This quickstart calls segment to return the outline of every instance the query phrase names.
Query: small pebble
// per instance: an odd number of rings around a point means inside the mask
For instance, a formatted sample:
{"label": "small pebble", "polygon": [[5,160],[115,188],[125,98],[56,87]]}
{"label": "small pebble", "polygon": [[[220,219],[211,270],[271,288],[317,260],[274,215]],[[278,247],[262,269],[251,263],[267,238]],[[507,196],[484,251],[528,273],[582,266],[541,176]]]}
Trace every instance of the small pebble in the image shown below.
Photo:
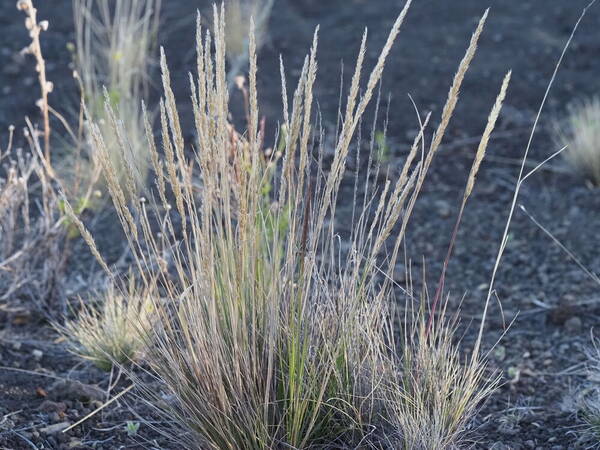
{"label": "small pebble", "polygon": [[[62,423],[57,423],[43,428],[39,430],[40,432],[48,434],[52,434],[60,432],[70,426],[70,422],[60,422]],[[50,438],[47,439],[50,440]]]}
{"label": "small pebble", "polygon": [[495,442],[490,448],[490,450],[511,450],[511,447],[510,447],[502,442]]}
{"label": "small pebble", "polygon": [[65,411],[68,407],[62,402],[54,402],[49,400],[45,400],[39,407],[39,410],[47,413],[54,412],[60,413]]}
{"label": "small pebble", "polygon": [[43,356],[43,352],[40,350],[36,349],[32,351],[32,354],[34,358],[36,361],[40,361]]}
{"label": "small pebble", "polygon": [[573,316],[566,321],[564,325],[565,329],[568,333],[575,334],[581,332],[583,324],[582,323],[581,319],[577,316]]}
{"label": "small pebble", "polygon": [[443,200],[437,200],[435,203],[436,208],[441,218],[446,218],[450,217],[452,210],[448,202],[447,202]]}

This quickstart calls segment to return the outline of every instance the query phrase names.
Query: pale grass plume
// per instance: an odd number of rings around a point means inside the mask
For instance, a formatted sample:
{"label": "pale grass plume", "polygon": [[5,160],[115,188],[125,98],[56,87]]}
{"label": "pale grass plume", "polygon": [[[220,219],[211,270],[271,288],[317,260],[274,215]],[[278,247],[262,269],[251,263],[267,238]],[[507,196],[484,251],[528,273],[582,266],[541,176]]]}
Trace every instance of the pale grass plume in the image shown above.
{"label": "pale grass plume", "polygon": [[505,99],[512,72],[510,70],[503,80],[503,82],[495,103],[488,117],[488,121],[479,144],[471,170],[468,179],[464,195],[465,200],[471,195],[481,163],[484,159],[489,140],[494,129],[501,110],[504,99]]}
{"label": "pale grass plume", "polygon": [[146,290],[135,288],[135,282],[131,281],[123,287],[118,286],[114,283],[110,283],[106,291],[95,299],[80,300],[75,319],[66,321],[63,325],[54,325],[59,333],[65,337],[72,352],[83,359],[92,363],[102,370],[108,371],[116,364],[127,365],[139,360],[143,355],[145,343],[143,338],[152,326],[153,316],[152,303],[148,296],[152,294]]}
{"label": "pale grass plume", "polygon": [[568,109],[567,115],[563,119],[554,121],[553,134],[555,142],[561,147],[567,146],[563,154],[565,159],[574,170],[594,183],[600,186],[600,97],[593,97],[573,103]]}
{"label": "pale grass plume", "polygon": [[50,165],[51,160],[50,147],[50,137],[51,133],[50,120],[50,109],[48,101],[48,96],[53,90],[54,86],[52,82],[47,79],[45,60],[41,49],[40,36],[42,32],[47,30],[49,26],[49,22],[45,20],[38,22],[37,15],[37,10],[34,6],[31,0],[19,0],[17,3],[17,9],[23,11],[26,15],[25,25],[32,41],[30,45],[22,50],[23,53],[33,55],[36,61],[36,70],[41,91],[41,98],[38,103],[42,113],[43,123],[44,156]]}

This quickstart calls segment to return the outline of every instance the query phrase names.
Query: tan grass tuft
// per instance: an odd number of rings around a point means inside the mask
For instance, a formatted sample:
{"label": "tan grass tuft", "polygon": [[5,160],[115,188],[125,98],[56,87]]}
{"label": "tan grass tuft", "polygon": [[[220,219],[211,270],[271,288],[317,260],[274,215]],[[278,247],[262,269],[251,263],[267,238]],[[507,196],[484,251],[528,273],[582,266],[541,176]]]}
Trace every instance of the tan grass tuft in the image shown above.
{"label": "tan grass tuft", "polygon": [[55,317],[64,311],[65,301],[61,280],[65,256],[63,250],[65,233],[61,218],[58,212],[59,197],[47,175],[47,170],[43,163],[43,152],[39,145],[39,134],[29,122],[29,128],[24,131],[31,146],[31,155],[20,149],[12,148],[14,126],[9,129],[8,147],[4,150],[0,149],[0,231],[0,303],[10,303],[13,308],[17,307],[29,310],[33,308],[45,315]]}
{"label": "tan grass tuft", "polygon": [[144,337],[152,326],[153,315],[152,306],[148,293],[137,289],[131,282],[124,292],[111,284],[99,299],[96,305],[90,305],[80,300],[80,307],[75,320],[68,321],[63,325],[56,325],[57,331],[67,338],[73,352],[84,359],[89,361],[101,369],[107,371],[111,369],[115,363],[126,365],[136,361],[140,358],[144,348]]}
{"label": "tan grass tuft", "polygon": [[595,97],[577,102],[571,105],[565,118],[554,123],[554,139],[560,147],[567,147],[563,154],[565,158],[571,167],[597,185],[600,185],[600,98]]}

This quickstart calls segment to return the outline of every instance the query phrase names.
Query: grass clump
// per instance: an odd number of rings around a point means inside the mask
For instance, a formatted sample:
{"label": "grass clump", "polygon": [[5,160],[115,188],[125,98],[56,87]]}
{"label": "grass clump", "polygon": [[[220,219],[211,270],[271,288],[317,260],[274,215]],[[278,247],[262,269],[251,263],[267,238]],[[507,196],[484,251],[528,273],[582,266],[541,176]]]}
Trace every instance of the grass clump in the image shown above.
{"label": "grass clump", "polygon": [[600,445],[600,341],[595,338],[591,347],[587,352],[587,382],[575,392],[573,405],[578,417],[578,424],[576,431],[579,437],[579,443],[582,447],[589,448],[598,448]]}
{"label": "grass clump", "polygon": [[123,292],[111,284],[107,290],[101,297],[97,305],[91,305],[80,301],[80,307],[75,320],[66,321],[64,325],[56,325],[57,330],[68,340],[73,352],[82,358],[91,362],[102,370],[108,371],[116,364],[128,364],[138,360],[144,348],[143,336],[148,333],[152,326],[152,304],[148,296],[138,290],[131,283],[127,291]]}
{"label": "grass clump", "polygon": [[394,448],[411,449],[444,449],[453,448],[464,440],[467,425],[476,412],[477,407],[494,391],[498,384],[500,378],[492,378],[486,371],[485,365],[476,359],[470,362],[462,355],[455,340],[457,323],[456,318],[447,317],[445,304],[440,316],[442,320],[429,333],[422,314],[417,314],[406,332],[405,340],[401,343],[402,351],[397,362],[399,368],[387,394],[388,415],[396,430],[401,430],[395,440]]}
{"label": "grass clump", "polygon": [[584,176],[596,185],[600,185],[600,98],[595,97],[579,101],[570,106],[567,117],[555,123],[554,130],[555,139],[561,147],[567,146],[563,153],[567,161],[576,171]]}
{"label": "grass clump", "polygon": [[61,216],[58,212],[59,197],[49,178],[42,162],[42,151],[37,143],[40,134],[30,125],[24,134],[31,144],[32,154],[28,154],[22,149],[13,149],[13,139],[14,127],[10,126],[8,143],[5,149],[0,148],[0,304],[9,304],[11,308],[21,309],[29,312],[33,309],[46,316],[56,317],[64,313],[65,305],[62,278],[65,260],[64,249],[64,230]]}
{"label": "grass clump", "polygon": [[[149,82],[148,74],[151,68],[152,54],[156,47],[161,0],[73,0],[73,10],[75,21],[75,40],[74,55],[77,78],[80,84],[81,94],[87,109],[87,117],[101,127],[112,162],[121,183],[125,180],[125,171],[132,172],[138,189],[145,184],[149,165],[147,148],[144,144],[144,128],[142,119],[141,102],[147,97]],[[87,125],[82,123],[79,139],[75,153],[75,160],[80,163],[79,152],[87,150],[81,157],[87,161],[89,174],[94,173],[97,163]],[[124,134],[118,135],[112,122],[114,118],[109,115],[104,106],[106,101],[118,113]],[[81,172],[87,170],[84,164],[69,170],[81,179]],[[122,154],[119,149],[121,145],[127,145],[128,151]]]}
{"label": "grass clump", "polygon": [[[400,448],[445,448],[457,444],[480,399],[493,388],[496,379],[485,376],[485,364],[477,351],[464,363],[453,340],[455,328],[444,321],[445,307],[437,308],[444,282],[430,312],[423,301],[415,316],[399,327],[393,309],[395,298],[392,279],[410,215],[454,111],[463,78],[474,55],[485,17],[481,20],[453,82],[442,116],[429,145],[426,141],[427,116],[399,175],[380,186],[367,185],[375,170],[367,163],[364,192],[354,191],[355,204],[348,250],[342,247],[336,221],[337,198],[346,172],[346,161],[367,106],[371,103],[387,58],[410,5],[410,0],[398,17],[364,87],[361,82],[366,45],[365,32],[335,143],[335,154],[330,167],[324,168],[321,130],[313,126],[313,91],[317,70],[317,32],[289,104],[285,69],[281,63],[283,114],[281,132],[275,139],[277,151],[264,150],[265,137],[258,122],[256,44],[252,31],[249,40],[248,108],[247,131],[238,135],[229,124],[224,8],[214,11],[213,35],[197,31],[197,75],[189,75],[197,136],[193,154],[187,153],[165,54],[161,59],[164,97],[160,104],[161,156],[148,117],[145,122],[156,188],[137,203],[132,181],[121,184],[101,125],[91,124],[91,138],[142,281],[155,313],[154,325],[142,334],[147,347],[145,361],[158,386],[146,383],[130,372],[140,393],[177,428],[170,436],[186,448],[245,449],[384,445],[395,440]],[[469,196],[508,83],[507,77],[488,123],[467,183],[463,206]],[[96,257],[108,269],[92,238],[68,207]],[[407,337],[395,344],[398,332]]]}

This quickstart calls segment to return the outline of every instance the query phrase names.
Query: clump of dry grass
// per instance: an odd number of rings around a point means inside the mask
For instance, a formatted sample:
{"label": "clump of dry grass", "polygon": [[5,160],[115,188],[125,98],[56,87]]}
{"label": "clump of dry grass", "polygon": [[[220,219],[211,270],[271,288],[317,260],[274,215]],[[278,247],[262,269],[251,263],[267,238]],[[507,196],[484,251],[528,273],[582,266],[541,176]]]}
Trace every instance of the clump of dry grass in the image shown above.
{"label": "clump of dry grass", "polygon": [[226,41],[227,55],[230,65],[227,79],[230,87],[231,88],[235,79],[247,65],[249,56],[249,42],[248,38],[251,25],[251,18],[254,18],[254,37],[257,50],[261,47],[266,39],[269,18],[274,4],[274,0],[231,0],[225,2],[226,20]]}
{"label": "clump of dry grass", "polygon": [[[33,307],[50,316],[55,316],[64,312],[64,300],[61,279],[65,256],[63,250],[64,231],[57,206],[59,198],[46,173],[44,166],[40,161],[42,151],[27,155],[22,149],[12,149],[14,127],[10,128],[7,149],[0,148],[0,238],[0,301],[15,307],[19,305],[28,309]],[[31,125],[25,133],[34,150],[33,141],[37,142],[37,132]]]}
{"label": "clump of dry grass", "polygon": [[473,364],[466,355],[462,355],[456,340],[457,316],[451,317],[447,312],[445,303],[440,314],[440,322],[430,329],[427,324],[422,311],[413,313],[412,325],[406,327],[403,341],[401,345],[402,350],[397,362],[399,369],[395,374],[395,378],[386,394],[388,414],[395,430],[399,431],[394,441],[394,448],[421,450],[454,448],[458,444],[464,441],[467,426],[481,404],[497,387],[500,379],[490,376],[483,361],[479,360]]}
{"label": "clump of dry grass", "polygon": [[563,401],[563,405],[564,409],[571,411],[577,418],[572,431],[577,437],[578,448],[600,448],[600,341],[592,335],[592,345],[586,351],[587,360],[585,370],[586,380],[581,385],[567,393]]}
{"label": "clump of dry grass", "polygon": [[81,301],[79,310],[75,319],[56,326],[57,330],[66,338],[75,354],[91,362],[102,370],[110,370],[114,364],[128,364],[138,360],[143,352],[144,346],[143,336],[148,334],[152,324],[152,304],[147,293],[142,290],[137,290],[131,281],[125,291],[111,284],[101,296],[97,305],[90,305]]}
{"label": "clump of dry grass", "polygon": [[600,186],[600,98],[595,97],[577,102],[570,106],[566,117],[559,121],[555,121],[554,130],[555,140],[560,147],[567,146],[563,154],[570,165],[577,171],[595,184]]}
{"label": "clump of dry grass", "polygon": [[[330,170],[324,170],[321,131],[313,126],[313,94],[317,65],[317,32],[289,104],[285,71],[282,64],[283,132],[275,139],[277,151],[263,151],[264,137],[259,126],[256,81],[256,40],[249,33],[248,129],[240,136],[229,125],[224,8],[214,11],[213,35],[197,32],[197,74],[190,77],[197,138],[194,155],[188,156],[164,53],[161,60],[164,97],[160,105],[162,157],[158,152],[148,117],[145,121],[157,192],[136,203],[133,180],[121,184],[101,127],[93,123],[89,131],[118,215],[136,261],[137,271],[156,313],[154,326],[146,331],[146,361],[160,389],[133,377],[141,394],[179,430],[171,435],[185,448],[247,449],[288,447],[295,448],[377,445],[395,440],[403,448],[445,448],[460,443],[461,434],[479,402],[495,386],[496,378],[486,376],[484,360],[477,352],[464,364],[454,341],[454,322],[445,321],[445,309],[428,311],[424,302],[411,320],[398,327],[393,310],[395,298],[392,277],[413,208],[454,111],[465,73],[474,55],[487,13],[481,20],[456,74],[439,124],[428,146],[426,140],[427,116],[398,177],[355,197],[357,210],[347,251],[342,251],[335,220],[338,195],[346,170],[346,161],[357,129],[378,85],[388,55],[410,6],[410,0],[398,17],[365,85],[360,84],[366,47],[365,32],[348,94]],[[469,196],[508,83],[508,76],[491,115],[467,183],[463,207]],[[108,269],[86,227],[67,209],[103,266]],[[406,338],[395,344],[397,331]]]}
{"label": "clump of dry grass", "polygon": [[[75,54],[76,76],[80,83],[83,100],[87,109],[87,117],[101,127],[119,180],[124,183],[124,171],[132,171],[138,189],[145,184],[149,164],[147,148],[144,143],[144,129],[140,102],[148,95],[148,76],[151,66],[152,54],[156,47],[161,0],[73,0],[73,9],[75,20]],[[84,125],[81,140],[76,147],[87,149],[88,172],[93,172],[97,163],[88,129]],[[114,118],[107,113],[104,106],[106,100],[118,114],[123,133],[120,137],[115,130]],[[119,151],[120,145],[126,145],[129,150],[124,154]],[[85,167],[78,167],[77,171],[86,171]]]}

